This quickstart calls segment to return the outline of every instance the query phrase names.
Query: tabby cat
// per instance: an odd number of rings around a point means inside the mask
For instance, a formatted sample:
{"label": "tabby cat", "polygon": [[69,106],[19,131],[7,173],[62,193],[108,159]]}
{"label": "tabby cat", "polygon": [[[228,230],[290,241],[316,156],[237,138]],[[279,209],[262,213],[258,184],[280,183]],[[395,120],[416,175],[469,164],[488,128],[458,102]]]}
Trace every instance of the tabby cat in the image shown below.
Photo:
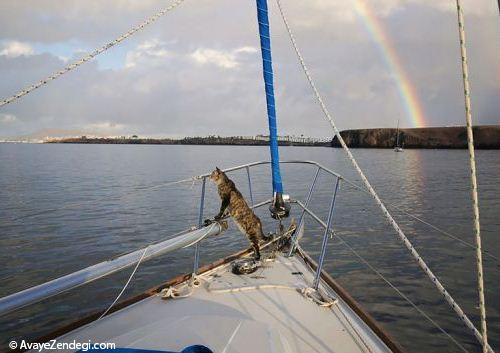
{"label": "tabby cat", "polygon": [[215,216],[215,220],[221,219],[225,214],[226,210],[228,210],[235,223],[241,232],[246,235],[254,250],[256,260],[260,260],[259,240],[263,239],[263,234],[261,221],[247,204],[241,193],[237,189],[233,181],[228,178],[226,174],[217,167],[211,174],[210,178],[217,186],[219,195],[222,201],[219,213]]}

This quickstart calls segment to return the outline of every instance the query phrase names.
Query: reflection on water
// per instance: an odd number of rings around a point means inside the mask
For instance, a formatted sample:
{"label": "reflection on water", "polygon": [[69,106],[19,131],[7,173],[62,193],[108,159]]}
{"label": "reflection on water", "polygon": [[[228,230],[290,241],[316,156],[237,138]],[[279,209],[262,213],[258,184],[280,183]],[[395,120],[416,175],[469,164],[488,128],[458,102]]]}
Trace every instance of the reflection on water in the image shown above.
{"label": "reflection on water", "polygon": [[[197,223],[200,183],[150,189],[144,187],[188,177],[212,170],[215,166],[226,167],[268,158],[267,147],[204,146],[25,145],[0,144],[0,281],[0,297],[15,292],[166,237]],[[383,199],[469,242],[473,242],[467,157],[467,151],[415,150],[395,153],[391,150],[355,150],[354,154]],[[475,341],[404,249],[370,197],[343,183],[339,194],[334,220],[336,232],[411,299],[471,352],[480,352]],[[353,256],[339,240],[333,239],[329,244],[326,269],[380,322],[411,352],[452,352],[460,350]],[[35,337],[111,303],[128,277],[130,269],[31,306],[0,319],[0,346],[15,337]],[[444,236],[398,211],[394,211],[395,218],[434,271],[476,324],[479,319],[476,304],[474,251]],[[482,228],[484,248],[499,256],[500,158],[499,151],[478,151],[477,156]],[[178,274],[191,270],[193,249],[187,249],[142,264],[125,296],[140,292]],[[500,350],[500,303],[497,299],[500,286],[500,264],[485,256],[486,297],[490,344]],[[317,161],[347,177],[360,182],[340,150],[327,148],[303,148],[285,147],[281,149],[282,159],[307,159]],[[228,233],[203,242],[201,261],[207,263],[247,246],[245,238],[232,228]],[[313,167],[287,165],[283,171],[285,191],[295,198],[304,199],[315,171]],[[321,173],[310,207],[325,220],[333,186],[331,176]],[[270,198],[271,186],[268,166],[251,170],[255,202]],[[306,233],[301,243],[311,255],[318,256],[323,231],[312,219],[306,218]],[[218,198],[214,185],[207,185],[206,216],[213,216],[218,210]],[[230,175],[247,198],[248,192],[245,170]],[[258,211],[267,231],[275,227],[263,207]],[[296,218],[299,212],[295,209],[291,211]]]}

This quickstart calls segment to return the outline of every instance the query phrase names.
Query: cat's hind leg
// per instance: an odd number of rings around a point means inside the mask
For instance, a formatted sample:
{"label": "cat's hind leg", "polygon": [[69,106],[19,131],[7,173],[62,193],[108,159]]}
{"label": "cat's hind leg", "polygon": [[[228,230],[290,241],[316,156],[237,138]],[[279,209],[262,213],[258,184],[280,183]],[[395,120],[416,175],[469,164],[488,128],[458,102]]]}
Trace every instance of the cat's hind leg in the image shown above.
{"label": "cat's hind leg", "polygon": [[259,238],[257,234],[254,234],[254,232],[249,232],[251,233],[247,233],[247,236],[252,245],[253,251],[254,249],[254,254],[255,260],[260,260],[261,254],[260,256]]}

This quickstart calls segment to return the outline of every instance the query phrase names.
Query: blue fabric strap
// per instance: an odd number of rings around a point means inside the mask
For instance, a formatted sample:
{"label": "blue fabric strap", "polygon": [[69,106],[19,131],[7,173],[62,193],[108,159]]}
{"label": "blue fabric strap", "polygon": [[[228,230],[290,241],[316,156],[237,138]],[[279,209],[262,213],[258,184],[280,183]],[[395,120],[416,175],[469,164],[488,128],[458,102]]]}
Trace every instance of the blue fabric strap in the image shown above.
{"label": "blue fabric strap", "polygon": [[268,15],[267,0],[256,0],[260,40],[263,64],[263,74],[265,85],[269,129],[272,174],[273,192],[276,193],[283,193],[283,189],[280,172],[278,144],[277,137],[277,125],[273,81],[273,74],[269,25]]}

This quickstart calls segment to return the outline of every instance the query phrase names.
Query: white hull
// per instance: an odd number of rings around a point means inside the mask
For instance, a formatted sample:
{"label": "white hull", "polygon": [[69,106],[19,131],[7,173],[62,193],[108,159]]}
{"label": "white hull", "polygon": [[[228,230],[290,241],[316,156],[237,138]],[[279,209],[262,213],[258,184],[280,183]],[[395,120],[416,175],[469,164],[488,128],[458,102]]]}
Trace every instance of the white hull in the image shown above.
{"label": "white hull", "polygon": [[[194,288],[188,297],[165,300],[156,295],[147,298],[94,322],[59,337],[57,342],[89,342],[113,342],[118,347],[179,351],[189,345],[202,344],[218,353],[317,352],[357,352],[392,352],[359,316],[325,283],[321,283],[319,292],[324,294],[324,301],[336,301],[331,307],[322,307],[302,294],[299,289],[311,287],[314,274],[300,256],[286,257],[278,255],[275,260],[265,261],[260,269],[250,275],[234,275],[229,264],[222,265],[202,275],[201,285]],[[189,289],[184,282],[178,290],[181,294]]]}

